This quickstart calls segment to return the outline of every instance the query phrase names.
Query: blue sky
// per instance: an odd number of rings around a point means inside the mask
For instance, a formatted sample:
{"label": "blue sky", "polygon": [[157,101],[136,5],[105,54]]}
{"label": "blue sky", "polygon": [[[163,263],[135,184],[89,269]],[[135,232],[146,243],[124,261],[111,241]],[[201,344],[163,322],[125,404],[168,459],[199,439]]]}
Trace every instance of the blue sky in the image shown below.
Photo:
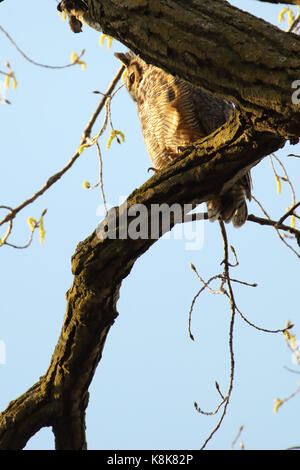
{"label": "blue sky", "polygon": [[[90,389],[90,400],[87,412],[87,439],[89,449],[198,449],[214,427],[219,417],[200,416],[194,409],[195,400],[204,411],[214,409],[220,401],[214,385],[216,379],[224,392],[227,388],[230,369],[228,340],[230,312],[224,296],[205,294],[198,300],[192,317],[193,343],[188,336],[188,313],[193,298],[201,286],[190,266],[192,262],[205,280],[219,272],[222,259],[222,242],[218,225],[205,222],[203,247],[194,251],[186,250],[186,240],[160,240],[137,261],[129,277],[124,280],[118,304],[119,315],[108,336],[103,355]],[[105,91],[120,65],[112,53],[126,49],[114,40],[111,50],[99,46],[99,33],[84,26],[83,33],[75,35],[57,13],[55,0],[43,1],[43,7],[35,0],[26,1],[10,0],[0,4],[0,23],[28,56],[43,64],[62,65],[69,62],[71,52],[85,50],[84,59],[88,67],[83,71],[79,65],[61,70],[51,70],[34,66],[25,60],[4,36],[0,36],[1,58],[0,71],[5,69],[4,61],[9,61],[18,81],[17,90],[8,90],[6,98],[13,104],[0,106],[1,124],[1,143],[0,204],[14,207],[37,191],[49,177],[65,165],[78,146],[81,134],[100,98],[91,91]],[[41,246],[37,232],[29,249],[16,250],[6,246],[1,248],[0,339],[5,346],[6,360],[0,367],[0,408],[4,409],[10,401],[28,389],[46,370],[59,335],[66,307],[65,294],[73,280],[70,260],[78,243],[91,233],[99,221],[97,214],[102,203],[99,188],[88,190],[82,187],[84,179],[93,184],[98,181],[98,160],[94,148],[84,151],[71,170],[42,197],[21,212],[15,220],[11,243],[25,244],[29,236],[28,217],[39,218],[45,207],[45,241]],[[295,417],[299,396],[285,404],[275,416],[273,412],[273,398],[285,398],[297,388],[297,376],[287,371],[284,366],[294,367],[283,335],[266,334],[253,329],[236,317],[234,344],[236,368],[233,393],[224,423],[206,449],[228,449],[240,426],[244,425],[242,439],[247,449],[282,449],[299,444],[299,424]],[[257,288],[235,286],[236,302],[248,319],[261,327],[275,329],[284,327],[288,317],[296,326],[293,332],[300,338],[298,293],[299,285],[296,257],[278,238],[274,230],[248,222],[241,230],[228,226],[229,241],[235,247],[240,265],[234,270],[234,278],[259,283]],[[125,133],[125,143],[118,145],[114,140],[109,151],[105,149],[109,130],[101,140],[105,194],[108,204],[115,205],[150,177],[147,170],[151,164],[143,142],[134,104],[123,87],[112,102],[113,126]],[[283,214],[291,199],[287,185],[283,185],[281,195],[276,194],[276,183],[267,158],[253,170],[254,193],[274,219]],[[248,0],[229,2],[276,24],[281,7]],[[299,146],[287,146],[276,154],[282,159],[298,190],[299,160],[285,157],[289,153],[299,153]],[[26,449],[54,449],[54,443],[51,428],[41,430],[27,444]],[[248,211],[262,215],[253,201]],[[93,130],[98,131],[102,124],[102,115]]]}

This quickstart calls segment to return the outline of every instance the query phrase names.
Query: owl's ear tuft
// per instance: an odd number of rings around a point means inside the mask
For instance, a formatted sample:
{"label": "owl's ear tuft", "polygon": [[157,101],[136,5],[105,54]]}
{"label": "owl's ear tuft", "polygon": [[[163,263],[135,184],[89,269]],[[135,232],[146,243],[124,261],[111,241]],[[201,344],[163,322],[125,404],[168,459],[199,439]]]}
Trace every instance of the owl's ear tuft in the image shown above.
{"label": "owl's ear tuft", "polygon": [[129,53],[114,53],[115,57],[118,59],[127,67],[129,66],[130,62],[132,59],[132,55]]}

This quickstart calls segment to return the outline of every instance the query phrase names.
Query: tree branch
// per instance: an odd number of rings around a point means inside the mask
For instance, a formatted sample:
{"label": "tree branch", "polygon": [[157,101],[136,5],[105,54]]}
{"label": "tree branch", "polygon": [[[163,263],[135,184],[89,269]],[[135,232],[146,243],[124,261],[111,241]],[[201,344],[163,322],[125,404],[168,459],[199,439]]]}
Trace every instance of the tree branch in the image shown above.
{"label": "tree branch", "polygon": [[0,414],[0,450],[18,450],[23,448],[31,437],[44,426],[50,426],[50,417],[55,416],[59,402],[50,399],[44,391],[41,380],[34,385],[25,393],[9,404],[5,412]]}
{"label": "tree branch", "polygon": [[296,208],[300,206],[300,200],[299,202],[294,204],[279,220],[278,223],[278,225],[281,225],[283,221],[291,215],[293,215],[294,212]]}
{"label": "tree branch", "polygon": [[291,85],[298,77],[300,66],[300,38],[292,33],[285,33],[278,28],[237,8],[222,0],[190,0],[187,8],[186,0],[158,0],[154,2],[147,0],[87,0],[89,10],[78,16],[87,24],[119,40],[147,61],[167,70],[167,71],[209,91],[233,102],[245,110],[262,117],[269,128],[287,138],[298,136],[300,132],[300,113],[297,105],[293,104],[291,98],[292,92]]}
{"label": "tree branch", "polygon": [[249,221],[257,223],[264,226],[271,226],[275,228],[275,229],[282,230],[286,232],[290,233],[295,236],[298,244],[300,247],[300,231],[294,228],[289,226],[270,219],[264,218],[259,217],[252,214],[249,214],[247,220]]}

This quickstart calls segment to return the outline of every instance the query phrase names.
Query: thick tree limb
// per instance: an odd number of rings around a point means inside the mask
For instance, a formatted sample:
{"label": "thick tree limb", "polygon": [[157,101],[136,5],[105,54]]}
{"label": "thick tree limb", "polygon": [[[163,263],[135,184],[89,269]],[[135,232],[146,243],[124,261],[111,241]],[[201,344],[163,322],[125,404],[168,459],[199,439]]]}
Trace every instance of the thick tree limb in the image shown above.
{"label": "thick tree limb", "polygon": [[266,22],[236,8],[222,0],[191,0],[187,2],[183,0],[139,0],[88,0],[89,12],[83,14],[83,20],[93,27],[100,29],[119,40],[147,61],[163,68],[213,93],[228,99],[245,110],[264,118],[269,129],[287,138],[300,136],[300,115],[298,106],[292,103],[292,82],[299,79],[300,61],[300,38],[292,33],[286,33]]}
{"label": "thick tree limb", "polygon": [[56,411],[56,406],[60,403],[57,401],[49,400],[47,394],[45,394],[42,385],[42,379],[24,394],[9,404],[5,412],[0,415],[0,450],[5,449],[14,450],[22,449],[30,438],[40,429],[51,424],[49,418],[55,415]]}

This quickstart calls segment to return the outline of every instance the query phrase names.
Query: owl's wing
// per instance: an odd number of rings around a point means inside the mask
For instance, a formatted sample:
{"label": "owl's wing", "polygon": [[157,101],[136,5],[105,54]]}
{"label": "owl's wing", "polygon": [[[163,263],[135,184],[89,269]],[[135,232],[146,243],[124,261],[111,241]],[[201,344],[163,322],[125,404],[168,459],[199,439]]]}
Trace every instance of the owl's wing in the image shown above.
{"label": "owl's wing", "polygon": [[[198,88],[193,87],[193,100],[198,113],[198,118],[207,135],[211,133],[224,124],[230,117],[234,109],[233,105],[225,100],[219,98]],[[244,188],[246,197],[251,200],[252,181],[250,172],[247,172],[238,182]]]}
{"label": "owl's wing", "polygon": [[211,133],[226,122],[228,120],[234,109],[232,104],[209,93],[205,92],[199,88],[195,87],[192,87],[193,91],[192,92],[193,100],[198,114],[198,118],[204,128],[207,135]]}
{"label": "owl's wing", "polygon": [[251,202],[251,198],[252,180],[250,171],[246,173],[239,181],[242,185],[245,191],[245,194],[249,201],[250,200]]}
{"label": "owl's wing", "polygon": [[156,169],[161,169],[178,156],[177,147],[183,144],[182,139],[182,130],[183,112],[177,96],[176,91],[172,86],[174,82],[174,78],[156,67],[149,67],[146,78],[141,86],[137,102],[138,114],[140,119],[144,140],[150,157]]}
{"label": "owl's wing", "polygon": [[137,101],[137,108],[144,140],[147,150],[154,167],[157,169],[163,168],[169,162],[164,160],[164,156],[166,153],[166,144],[167,128],[177,127],[176,126],[177,115],[168,113],[167,120],[163,118],[166,110],[163,104],[159,98],[160,94],[159,88],[159,84],[154,82],[154,86],[147,88]]}

